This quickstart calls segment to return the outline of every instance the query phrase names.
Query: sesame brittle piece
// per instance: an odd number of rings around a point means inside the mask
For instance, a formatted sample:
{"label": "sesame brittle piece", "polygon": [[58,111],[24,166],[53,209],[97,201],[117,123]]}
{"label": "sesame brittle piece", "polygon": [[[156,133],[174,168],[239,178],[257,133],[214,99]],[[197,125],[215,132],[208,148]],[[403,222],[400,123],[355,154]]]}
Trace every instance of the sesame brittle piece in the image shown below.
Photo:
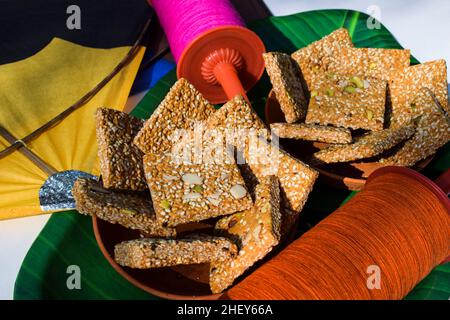
{"label": "sesame brittle piece", "polygon": [[176,233],[175,229],[162,226],[156,219],[155,213],[150,199],[139,194],[128,194],[115,192],[107,190],[101,192],[95,187],[99,185],[95,180],[79,179],[75,183],[72,191],[76,204],[76,208],[80,213],[96,217],[114,224],[119,224],[127,228],[139,230],[145,232],[148,236],[169,237],[175,237]]}
{"label": "sesame brittle piece", "polygon": [[146,122],[135,138],[134,143],[145,153],[156,153],[168,151],[176,141],[173,141],[176,130],[182,129],[189,130],[194,128],[197,123],[206,119],[215,112],[214,107],[186,80],[181,77],[172,87],[164,99]]}
{"label": "sesame brittle piece", "polygon": [[421,115],[418,117],[416,130],[411,139],[407,140],[399,150],[396,150],[394,154],[380,160],[380,162],[387,165],[412,166],[419,161],[432,155],[441,147],[450,141],[450,120],[443,109],[435,99],[429,90],[421,90],[421,92],[414,101],[418,110],[421,110]]}
{"label": "sesame brittle piece", "polygon": [[250,105],[243,97],[238,95],[234,98],[225,104],[205,121],[205,126],[207,130],[215,129],[222,134],[224,138],[224,142],[238,148],[240,150],[242,150],[247,142],[247,138],[249,130],[254,130],[258,132],[263,136],[268,136],[268,132],[267,127]]}
{"label": "sesame brittle piece", "polygon": [[312,83],[311,99],[310,100],[306,119],[306,123],[311,124],[330,125],[341,127],[356,129],[363,129],[375,131],[383,130],[385,109],[387,82],[373,78],[365,78],[357,76],[344,76],[333,74],[329,75],[323,74],[314,79]]}
{"label": "sesame brittle piece", "polygon": [[417,93],[423,88],[428,88],[435,96],[442,107],[449,113],[448,102],[448,95],[446,62],[443,60],[438,60],[412,66],[404,70],[404,72],[398,74],[394,80],[390,85],[390,95],[392,103],[392,112],[390,121],[391,125],[401,125],[410,121],[420,114],[420,110],[416,109],[414,102]]}
{"label": "sesame brittle piece", "polygon": [[241,275],[256,262],[264,257],[279,243],[280,237],[280,194],[278,178],[274,176],[270,176],[265,178],[256,188],[256,200],[254,206],[250,209],[225,217],[218,221],[215,228],[220,235],[226,235],[233,239],[239,247],[238,255],[219,263],[215,263],[211,264],[210,278],[210,285],[212,293],[217,293],[221,292],[227,288],[233,283],[235,279]]}
{"label": "sesame brittle piece", "polygon": [[410,64],[410,51],[401,49],[360,48],[351,48],[345,47],[340,49],[339,54],[332,57],[328,66],[328,70],[342,75],[357,74],[366,77],[372,77],[387,81],[394,80],[399,72],[403,72]]}
{"label": "sesame brittle piece", "polygon": [[409,124],[398,128],[391,128],[380,131],[369,133],[361,137],[357,138],[355,142],[351,144],[330,146],[315,153],[314,158],[322,162],[327,163],[345,162],[377,156],[383,152],[390,149],[413,135],[415,129],[413,124]]}
{"label": "sesame brittle piece", "polygon": [[96,112],[96,131],[98,147],[98,155],[100,163],[100,170],[104,187],[106,188],[136,190],[145,190],[147,187],[142,164],[142,152],[132,143],[135,136],[143,126],[143,121],[125,113],[112,109],[102,108],[98,108]]}
{"label": "sesame brittle piece", "polygon": [[279,180],[281,192],[282,205],[298,213],[300,212],[306,202],[309,194],[312,190],[313,186],[318,175],[316,171],[301,161],[292,157],[277,146],[274,142],[270,143],[262,139],[253,138],[251,143],[247,146],[244,152],[244,158],[247,165],[246,167],[247,173],[252,175],[260,182],[265,176],[276,175]]}
{"label": "sesame brittle piece", "polygon": [[354,47],[347,29],[340,28],[319,40],[312,43],[306,47],[298,50],[291,55],[293,59],[297,62],[300,67],[303,76],[309,88],[316,73],[328,71],[328,65],[331,58],[339,54],[341,48]]}
{"label": "sesame brittle piece", "polygon": [[268,128],[266,126],[247,101],[242,96],[238,95],[229,101],[208,118],[206,125],[207,128],[220,128],[224,129],[231,128],[251,128],[264,130]]}
{"label": "sesame brittle piece", "polygon": [[272,123],[270,126],[271,129],[278,137],[283,138],[311,141],[316,141],[328,143],[341,144],[352,143],[352,137],[350,129],[336,127],[307,124]]}
{"label": "sesame brittle piece", "polygon": [[144,156],[144,167],[154,206],[158,220],[170,226],[174,226],[190,222],[199,221],[244,210],[252,206],[252,200],[246,188],[245,183],[234,160],[230,158],[226,159],[220,159],[216,162],[204,161],[197,163],[176,158],[172,154],[167,153],[163,154],[148,154]]}
{"label": "sesame brittle piece", "polygon": [[117,244],[114,251],[115,255],[115,261],[122,266],[141,269],[167,267],[169,266],[208,263],[227,260],[236,255],[237,251],[236,245],[228,239],[221,237],[207,236],[203,235],[199,237],[193,237],[182,239],[156,239],[146,238],[127,241]]}
{"label": "sesame brittle piece", "polygon": [[303,121],[306,115],[307,103],[307,98],[302,85],[299,67],[289,55],[282,53],[274,52],[264,53],[263,56],[267,72],[269,76],[276,96],[286,120],[289,123],[300,121]]}

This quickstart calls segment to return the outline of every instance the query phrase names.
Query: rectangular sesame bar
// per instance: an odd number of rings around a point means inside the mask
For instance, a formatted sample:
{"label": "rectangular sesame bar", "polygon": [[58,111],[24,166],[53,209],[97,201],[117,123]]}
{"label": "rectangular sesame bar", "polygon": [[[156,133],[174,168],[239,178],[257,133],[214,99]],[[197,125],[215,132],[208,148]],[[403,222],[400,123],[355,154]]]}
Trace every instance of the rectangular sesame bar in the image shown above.
{"label": "rectangular sesame bar", "polygon": [[150,236],[165,237],[175,237],[176,233],[175,229],[162,226],[156,219],[155,213],[150,199],[139,194],[126,194],[107,190],[103,191],[97,188],[99,184],[95,180],[81,179],[77,179],[72,190],[76,205],[76,209],[82,214],[91,215],[114,224],[119,224],[127,228],[141,230]]}
{"label": "rectangular sesame bar", "polygon": [[307,200],[309,194],[312,190],[313,186],[318,175],[317,171],[311,168],[306,164],[299,160],[294,158],[279,148],[279,146],[273,141],[270,143],[262,139],[253,138],[250,143],[246,148],[243,153],[247,165],[247,169],[259,182],[265,177],[271,175],[276,175],[279,180],[281,192],[282,205],[296,212],[300,212]]}
{"label": "rectangular sesame bar", "polygon": [[127,241],[117,244],[114,251],[115,261],[122,266],[142,269],[166,267],[177,265],[183,265],[209,263],[219,261],[224,261],[234,256],[237,252],[237,247],[231,240],[222,237],[208,236],[201,236],[199,237],[193,237],[182,239],[158,239],[146,238]]}
{"label": "rectangular sesame bar", "polygon": [[414,101],[421,114],[418,118],[416,131],[412,137],[404,143],[404,145],[393,154],[380,160],[380,162],[387,165],[412,166],[419,161],[432,155],[441,147],[450,141],[450,120],[442,108],[437,100],[429,90],[423,89],[416,97]]}
{"label": "rectangular sesame bar", "polygon": [[279,243],[281,218],[280,211],[280,193],[278,179],[276,176],[268,176],[256,188],[256,200],[254,206],[250,209],[225,217],[218,221],[215,227],[219,235],[231,237],[238,246],[239,250],[238,255],[219,263],[215,263],[211,264],[210,277],[210,288],[213,293],[218,293],[223,291],[227,288],[241,275],[256,262],[264,257]]}
{"label": "rectangular sesame bar", "polygon": [[291,55],[293,59],[297,62],[300,67],[303,78],[304,77],[309,89],[313,78],[314,78],[316,73],[321,72],[327,72],[330,59],[338,54],[342,48],[353,47],[353,44],[350,36],[348,32],[345,28],[341,28],[334,31],[321,39],[310,44],[306,47],[298,50]]}
{"label": "rectangular sesame bar", "polygon": [[445,111],[449,112],[448,104],[447,69],[445,60],[437,60],[417,65],[412,66],[404,70],[404,72],[398,74],[394,80],[390,85],[390,95],[392,103],[392,112],[390,121],[392,125],[400,125],[410,121],[421,113],[416,109],[413,102],[417,93],[423,88],[428,88],[435,96]]}
{"label": "rectangular sesame bar", "polygon": [[415,128],[413,124],[409,124],[398,128],[391,128],[380,131],[369,133],[361,137],[355,139],[355,143],[344,145],[337,145],[328,147],[319,151],[314,154],[314,158],[322,162],[327,163],[345,162],[377,156],[383,152],[390,149],[405,140],[410,138],[414,134]]}
{"label": "rectangular sesame bar", "polygon": [[196,124],[206,119],[215,112],[214,107],[186,80],[181,77],[172,87],[169,92],[157,108],[146,122],[135,138],[134,143],[145,153],[156,153],[168,151],[176,141],[174,142],[177,138],[174,136],[177,130],[182,129],[188,130],[193,129]]}
{"label": "rectangular sesame bar", "polygon": [[379,79],[356,76],[345,76],[334,74],[329,75],[323,74],[314,78],[312,82],[311,97],[306,118],[306,123],[311,124],[330,125],[341,127],[356,129],[363,129],[375,131],[383,130],[385,109],[387,82]]}
{"label": "rectangular sesame bar", "polygon": [[224,135],[224,143],[231,145],[237,148],[237,154],[236,159],[247,189],[253,198],[253,192],[257,181],[250,179],[252,175],[247,175],[248,171],[243,170],[244,163],[242,153],[249,141],[249,136],[255,136],[269,138],[269,132],[265,124],[247,101],[243,97],[238,95],[234,98],[225,104],[206,120],[205,124],[206,130],[215,130]]}
{"label": "rectangular sesame bar", "polygon": [[252,200],[246,188],[245,183],[234,160],[230,157],[226,158],[202,159],[198,162],[178,158],[172,154],[165,153],[161,154],[148,154],[144,156],[144,167],[154,206],[158,220],[170,226],[174,226],[185,223],[199,221],[244,210],[252,206]]}
{"label": "rectangular sesame bar", "polygon": [[267,72],[270,78],[276,97],[285,116],[286,122],[291,123],[299,121],[303,121],[306,115],[307,103],[307,96],[304,91],[304,86],[302,83],[302,78],[299,67],[289,55],[277,52],[271,52],[263,54],[263,56]]}
{"label": "rectangular sesame bar", "polygon": [[96,112],[96,133],[98,148],[98,155],[100,163],[100,170],[104,187],[106,188],[136,190],[145,190],[147,187],[142,164],[142,153],[133,143],[133,139],[142,127],[143,121],[125,113],[116,110],[105,108],[98,108]]}
{"label": "rectangular sesame bar", "polygon": [[264,123],[246,100],[242,96],[238,95],[226,103],[205,121],[205,126],[207,130],[216,130],[223,135],[225,143],[229,144],[241,150],[243,149],[247,140],[248,133],[251,129],[259,132],[261,136],[268,136],[268,129]]}
{"label": "rectangular sesame bar", "polygon": [[328,143],[334,143],[344,144],[352,142],[352,137],[350,129],[334,127],[300,123],[299,124],[277,123],[272,123],[270,126],[271,129],[278,137],[283,138],[311,141],[316,141]]}
{"label": "rectangular sesame bar", "polygon": [[399,72],[403,72],[410,64],[410,51],[401,49],[360,48],[343,47],[338,53],[330,58],[327,71],[345,75],[360,75],[366,77],[372,77],[387,81],[394,80]]}
{"label": "rectangular sesame bar", "polygon": [[206,124],[206,128],[220,128],[224,129],[231,128],[242,128],[247,129],[251,128],[261,130],[267,129],[267,127],[248,102],[241,96],[237,95],[225,104],[207,119]]}

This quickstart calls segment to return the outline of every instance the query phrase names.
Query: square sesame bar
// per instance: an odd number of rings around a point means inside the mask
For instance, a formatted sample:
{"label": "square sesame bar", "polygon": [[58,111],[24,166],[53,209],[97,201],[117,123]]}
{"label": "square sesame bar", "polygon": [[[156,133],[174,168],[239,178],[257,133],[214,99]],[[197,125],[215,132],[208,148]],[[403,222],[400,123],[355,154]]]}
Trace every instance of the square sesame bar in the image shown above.
{"label": "square sesame bar", "polygon": [[293,59],[297,62],[300,67],[302,74],[309,88],[316,73],[328,71],[328,65],[331,58],[339,54],[339,53],[342,48],[351,48],[353,45],[351,38],[348,32],[345,28],[340,28],[319,40],[312,43],[306,47],[298,50],[291,55]]}
{"label": "square sesame bar", "polygon": [[207,119],[206,124],[206,128],[220,128],[224,129],[231,128],[244,128],[246,129],[251,128],[265,130],[267,127],[251,106],[242,96],[238,95],[225,104]]}
{"label": "square sesame bar", "polygon": [[96,131],[98,147],[98,155],[100,163],[100,170],[104,187],[106,188],[136,190],[145,190],[147,187],[142,164],[142,153],[133,143],[134,138],[143,125],[143,121],[125,113],[116,110],[105,108],[98,108],[96,112]]}
{"label": "square sesame bar", "polygon": [[358,76],[345,76],[334,74],[323,74],[314,78],[312,82],[311,97],[306,118],[306,123],[311,124],[330,125],[341,127],[356,129],[363,129],[375,131],[383,130],[386,98],[387,82],[374,78],[366,78]]}
{"label": "square sesame bar", "polygon": [[361,137],[355,139],[355,143],[344,145],[337,145],[328,147],[319,151],[314,154],[314,158],[325,163],[345,162],[377,156],[383,152],[390,149],[405,140],[410,138],[414,134],[415,128],[413,124],[409,124],[398,128],[391,128],[380,131],[369,133]]}
{"label": "square sesame bar", "polygon": [[448,104],[447,69],[445,60],[437,60],[417,65],[412,66],[404,70],[404,72],[398,74],[396,78],[390,85],[390,93],[392,104],[392,112],[390,121],[392,125],[400,125],[410,121],[420,114],[413,103],[416,95],[422,88],[428,88],[435,96],[445,111],[449,112]]}
{"label": "square sesame bar", "polygon": [[139,194],[128,194],[110,191],[105,189],[99,188],[99,184],[95,180],[81,179],[77,179],[72,190],[76,205],[76,209],[82,214],[91,215],[114,224],[119,224],[127,228],[139,230],[145,232],[148,236],[165,237],[175,237],[176,233],[175,229],[162,226],[156,219],[155,213],[150,198]]}
{"label": "square sesame bar", "polygon": [[216,161],[191,161],[184,161],[169,153],[149,154],[144,156],[144,167],[158,221],[169,226],[175,226],[186,223],[199,221],[218,216],[230,214],[250,208],[252,204],[252,200],[246,188],[245,183],[234,160],[230,157]]}
{"label": "square sesame bar", "polygon": [[114,251],[115,261],[122,266],[141,269],[167,267],[169,266],[208,263],[227,260],[237,254],[237,246],[227,238],[203,235],[198,237],[191,237],[183,239],[158,239],[146,238],[127,241],[117,244]]}
{"label": "square sesame bar", "polygon": [[247,141],[248,134],[251,130],[255,130],[262,136],[268,137],[268,129],[264,123],[246,100],[242,96],[238,95],[226,103],[205,121],[205,126],[207,130],[218,130],[222,135],[223,133],[224,142],[238,148],[239,150],[243,150]]}
{"label": "square sesame bar", "polygon": [[360,48],[353,48],[345,47],[340,50],[338,54],[333,56],[330,60],[328,66],[328,71],[346,75],[361,75],[365,77],[370,77],[377,78],[382,80],[389,81],[396,79],[398,73],[403,71],[410,66],[410,51],[401,49]]}
{"label": "square sesame bar", "polygon": [[407,140],[401,148],[396,150],[394,154],[380,160],[380,162],[387,165],[412,166],[419,161],[432,155],[441,147],[450,141],[450,119],[442,108],[437,100],[429,90],[423,89],[416,97],[414,102],[421,114],[418,118],[416,131],[411,139]]}
{"label": "square sesame bar", "polygon": [[307,96],[304,91],[304,86],[302,83],[302,78],[299,67],[293,59],[287,54],[276,52],[271,52],[263,54],[267,73],[269,76],[277,99],[287,122],[291,123],[299,121],[303,121],[306,115],[307,103]]}
{"label": "square sesame bar", "polygon": [[169,92],[157,108],[146,122],[135,138],[134,143],[145,153],[157,153],[167,151],[172,147],[175,132],[179,129],[183,129],[188,130],[193,129],[196,124],[206,119],[215,112],[215,108],[186,80],[181,77],[172,87]]}
{"label": "square sesame bar", "polygon": [[279,123],[272,123],[270,126],[271,129],[278,137],[283,138],[311,141],[316,141],[337,144],[335,143],[341,144],[352,143],[352,137],[350,129],[329,126],[325,126],[301,123],[297,124]]}
{"label": "square sesame bar", "polygon": [[246,162],[246,175],[252,175],[259,183],[265,176],[275,175],[278,177],[280,185],[282,206],[299,213],[305,204],[309,194],[312,190],[313,186],[318,175],[317,171],[311,168],[306,164],[299,160],[294,158],[279,148],[275,141],[268,142],[260,138],[252,138],[250,143],[242,153]]}
{"label": "square sesame bar", "polygon": [[218,221],[215,227],[219,234],[234,239],[239,248],[238,255],[219,263],[215,263],[211,264],[210,277],[210,285],[212,293],[218,293],[223,291],[231,285],[237,277],[241,275],[256,262],[264,257],[279,243],[280,235],[280,224],[281,220],[280,211],[280,194],[278,178],[274,176],[268,176],[256,188],[256,200],[254,206],[250,209],[225,217]]}

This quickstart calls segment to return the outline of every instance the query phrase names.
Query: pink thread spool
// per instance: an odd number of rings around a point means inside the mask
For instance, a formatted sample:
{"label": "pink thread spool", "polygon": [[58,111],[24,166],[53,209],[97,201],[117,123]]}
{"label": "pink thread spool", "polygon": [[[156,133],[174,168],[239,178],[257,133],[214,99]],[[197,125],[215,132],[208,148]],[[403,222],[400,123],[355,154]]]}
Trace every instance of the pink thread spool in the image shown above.
{"label": "pink thread spool", "polygon": [[221,103],[233,98],[237,94],[244,95],[258,81],[264,70],[262,55],[265,51],[264,45],[260,38],[253,32],[245,27],[242,19],[228,0],[149,0],[158,15],[161,24],[167,36],[171,50],[177,62],[177,75],[187,79],[212,103]]}

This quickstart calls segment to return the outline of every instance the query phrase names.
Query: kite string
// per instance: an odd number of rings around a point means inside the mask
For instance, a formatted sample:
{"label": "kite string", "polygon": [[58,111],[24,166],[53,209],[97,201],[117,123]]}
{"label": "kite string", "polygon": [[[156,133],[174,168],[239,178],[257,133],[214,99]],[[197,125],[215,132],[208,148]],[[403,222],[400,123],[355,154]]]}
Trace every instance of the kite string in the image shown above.
{"label": "kite string", "polygon": [[245,26],[245,23],[229,0],[152,0],[151,2],[157,14],[168,39],[172,53],[176,61],[178,62],[184,50],[200,35],[212,29],[223,26]]}
{"label": "kite string", "polygon": [[365,189],[269,261],[264,264],[227,293],[227,297],[233,299],[402,299],[436,266],[448,256],[450,248],[450,211],[443,201],[449,201],[443,197],[440,199],[424,184],[397,174],[385,174],[375,178],[366,185]]}

